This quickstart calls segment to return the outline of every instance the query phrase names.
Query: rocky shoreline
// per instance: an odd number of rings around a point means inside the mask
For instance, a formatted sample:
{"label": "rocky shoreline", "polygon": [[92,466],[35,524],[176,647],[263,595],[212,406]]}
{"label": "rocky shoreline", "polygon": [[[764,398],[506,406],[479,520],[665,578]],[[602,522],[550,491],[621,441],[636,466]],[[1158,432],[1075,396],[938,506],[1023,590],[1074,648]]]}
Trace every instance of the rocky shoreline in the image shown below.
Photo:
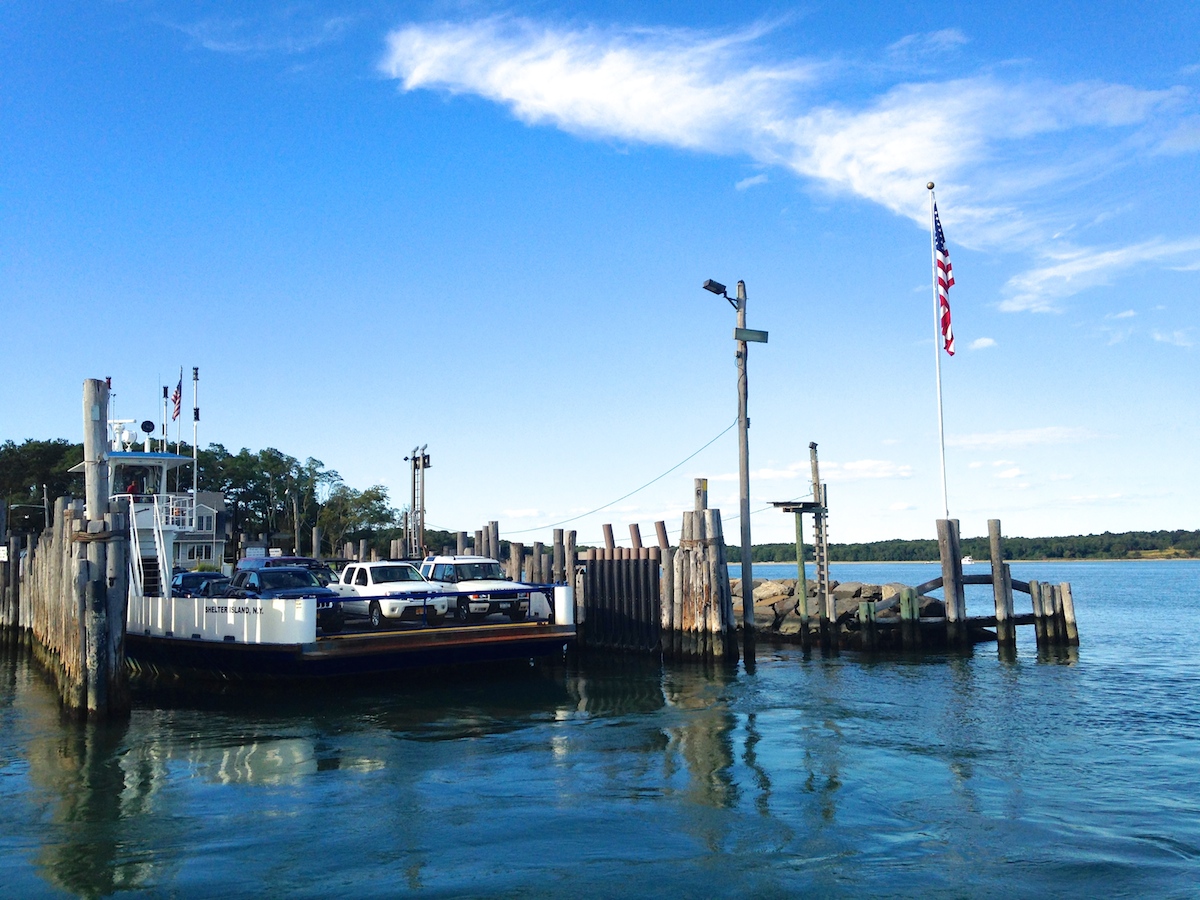
{"label": "rocky shoreline", "polygon": [[[797,579],[765,580],[754,579],[753,595],[755,630],[759,635],[784,640],[801,641]],[[858,582],[831,582],[837,624],[843,628],[857,620],[860,602],[874,603],[877,617],[898,616],[900,590],[912,586],[896,582],[881,585]],[[941,599],[921,595],[919,599],[921,617],[945,617],[945,608]],[[739,629],[743,620],[742,585],[739,579],[731,579],[731,589]],[[819,615],[816,597],[816,583],[810,581],[808,585],[807,609],[811,620],[815,623]]]}

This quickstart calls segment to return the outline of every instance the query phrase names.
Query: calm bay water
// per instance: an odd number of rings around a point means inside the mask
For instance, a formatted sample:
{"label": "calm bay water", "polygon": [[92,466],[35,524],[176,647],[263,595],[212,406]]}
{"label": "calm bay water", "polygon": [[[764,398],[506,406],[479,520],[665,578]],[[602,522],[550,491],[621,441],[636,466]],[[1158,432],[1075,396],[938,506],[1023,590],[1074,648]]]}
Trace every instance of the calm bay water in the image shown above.
{"label": "calm bay water", "polygon": [[[1193,623],[1200,594],[1200,561],[1116,563],[1013,564],[1014,578],[1073,583],[1082,641],[1080,650],[1038,660],[1030,629],[1022,629],[1016,660],[1002,661],[990,644],[965,655],[867,661],[851,653],[832,658],[759,644],[754,665],[721,670],[611,660],[465,674],[381,679],[313,691],[139,689],[130,722],[105,729],[65,724],[51,693],[23,657],[0,657],[0,895],[139,895],[520,895],[781,896],[813,891],[822,896],[1197,896],[1200,892],[1200,646]],[[919,582],[937,575],[936,565],[834,565],[838,580]],[[971,613],[989,609],[989,589],[968,588]],[[755,566],[758,577],[795,577],[794,566]]]}

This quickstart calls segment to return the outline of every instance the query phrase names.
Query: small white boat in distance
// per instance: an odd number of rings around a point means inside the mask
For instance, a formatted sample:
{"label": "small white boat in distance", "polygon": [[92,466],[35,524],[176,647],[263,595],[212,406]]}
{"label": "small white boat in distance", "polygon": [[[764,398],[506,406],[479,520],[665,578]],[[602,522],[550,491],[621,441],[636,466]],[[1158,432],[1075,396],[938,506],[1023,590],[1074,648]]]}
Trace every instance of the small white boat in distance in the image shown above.
{"label": "small white boat in distance", "polygon": [[965,566],[968,565],[974,564],[975,560],[969,555],[961,557],[961,565]]}

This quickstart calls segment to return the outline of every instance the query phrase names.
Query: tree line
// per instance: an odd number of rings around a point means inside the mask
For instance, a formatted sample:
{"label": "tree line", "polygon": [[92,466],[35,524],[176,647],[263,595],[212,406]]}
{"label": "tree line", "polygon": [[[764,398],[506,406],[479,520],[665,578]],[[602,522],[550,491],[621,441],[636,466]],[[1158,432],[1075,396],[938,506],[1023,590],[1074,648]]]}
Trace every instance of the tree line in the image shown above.
{"label": "tree line", "polygon": [[[223,492],[231,536],[265,534],[268,540],[284,534],[300,536],[307,550],[313,525],[320,527],[326,555],[339,555],[344,542],[366,538],[371,546],[386,552],[392,539],[399,536],[402,511],[393,507],[386,487],[377,484],[360,491],[346,484],[337,472],[312,456],[302,461],[274,448],[254,451],[244,448],[235,454],[217,442],[198,450],[198,490]],[[82,445],[57,438],[49,441],[27,440],[19,444],[11,440],[0,443],[0,495],[10,507],[9,527],[19,531],[38,531],[44,526],[43,495],[52,503],[57,496],[83,494],[83,475],[67,472],[84,457]],[[191,488],[190,465],[177,470],[179,491]],[[191,445],[182,444],[181,455],[191,455]],[[174,487],[175,473],[169,474],[169,487]]]}
{"label": "tree line", "polygon": [[[1050,537],[1004,537],[1005,559],[1040,560],[1128,559],[1153,558],[1200,558],[1200,531],[1150,531]],[[863,543],[829,544],[830,560],[834,562],[905,562],[938,561],[939,553],[937,540],[896,540]],[[795,543],[773,543],[753,545],[752,562],[795,562]],[[966,538],[961,541],[962,554],[985,561],[991,556],[987,537]],[[729,546],[728,550],[730,562],[741,562],[740,547]],[[805,558],[813,560],[812,547],[805,545]]]}

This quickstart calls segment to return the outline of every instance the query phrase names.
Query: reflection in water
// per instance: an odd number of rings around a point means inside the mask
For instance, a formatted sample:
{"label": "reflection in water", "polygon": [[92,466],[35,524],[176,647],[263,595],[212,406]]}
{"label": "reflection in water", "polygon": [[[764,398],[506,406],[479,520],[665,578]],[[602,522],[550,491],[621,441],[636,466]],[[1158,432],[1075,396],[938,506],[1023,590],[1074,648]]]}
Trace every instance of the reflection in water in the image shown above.
{"label": "reflection in water", "polygon": [[[124,848],[128,837],[123,823],[138,812],[143,799],[137,783],[129,783],[119,753],[126,739],[127,723],[96,726],[63,716],[55,692],[37,673],[27,671],[10,682],[11,702],[30,738],[24,747],[29,781],[44,803],[44,815],[53,828],[55,839],[42,842],[34,856],[35,864],[48,882],[78,896],[100,896],[146,884],[153,867]],[[11,665],[14,672],[29,664],[23,661]]]}
{"label": "reflection in water", "polygon": [[[1139,608],[1154,586],[1132,588],[1087,622],[1085,650],[1039,656],[1022,635],[1015,660],[984,652],[866,661],[853,652],[833,657],[759,645],[755,670],[656,665],[639,659],[569,660],[554,667],[364,680],[317,689],[238,686],[229,693],[140,687],[129,725],[108,730],[61,721],[53,693],[20,662],[0,659],[0,851],[5,895],[145,893],[156,895],[387,895],[416,890],[431,896],[593,896],[636,891],[641,896],[1039,896],[1056,891],[1072,895],[1191,896],[1200,847],[1200,780],[1197,775],[1196,637],[1173,626],[1195,603],[1199,564],[1178,571],[1191,580],[1172,597]],[[1096,570],[1095,591],[1116,583],[1111,570]],[[1148,631],[1161,645],[1130,646]],[[1156,618],[1134,627],[1127,610]]]}

